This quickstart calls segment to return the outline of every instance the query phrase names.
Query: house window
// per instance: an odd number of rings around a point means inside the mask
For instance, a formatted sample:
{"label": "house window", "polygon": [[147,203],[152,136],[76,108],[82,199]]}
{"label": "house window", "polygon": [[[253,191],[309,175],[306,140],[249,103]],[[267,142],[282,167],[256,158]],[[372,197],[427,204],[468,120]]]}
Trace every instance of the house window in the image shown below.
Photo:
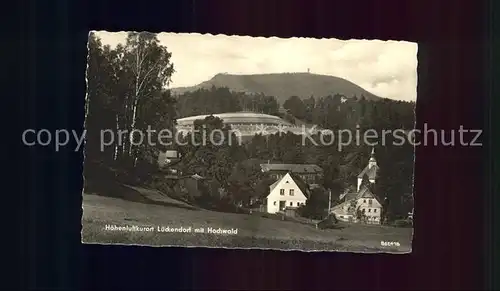
{"label": "house window", "polygon": [[342,216],[338,216],[343,219],[345,217],[341,215]]}
{"label": "house window", "polygon": [[277,203],[275,200],[273,204],[275,207]]}
{"label": "house window", "polygon": [[365,200],[364,198],[363,203],[366,203],[366,199]]}
{"label": "house window", "polygon": [[368,203],[370,204],[368,205],[372,205],[372,201],[373,203],[372,199],[369,199]]}
{"label": "house window", "polygon": [[280,189],[280,195],[284,195],[285,193],[285,189]]}
{"label": "house window", "polygon": [[371,212],[371,209],[368,209],[368,212]]}
{"label": "house window", "polygon": [[293,202],[290,202],[290,206],[293,206]]}
{"label": "house window", "polygon": [[299,202],[297,202],[297,206],[300,206],[302,204]]}
{"label": "house window", "polygon": [[289,191],[289,195],[292,196],[294,196],[294,189],[290,189]]}
{"label": "house window", "polygon": [[374,213],[378,212],[377,211],[377,209],[374,209]]}

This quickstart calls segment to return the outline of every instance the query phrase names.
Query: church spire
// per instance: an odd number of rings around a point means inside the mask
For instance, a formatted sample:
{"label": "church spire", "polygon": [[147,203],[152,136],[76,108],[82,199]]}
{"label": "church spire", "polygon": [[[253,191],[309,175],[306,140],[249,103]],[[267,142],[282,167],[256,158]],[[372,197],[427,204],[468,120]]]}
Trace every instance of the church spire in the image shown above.
{"label": "church spire", "polygon": [[373,166],[377,165],[376,159],[375,158],[375,154],[374,147],[372,147],[371,156],[369,162],[369,168],[373,167]]}

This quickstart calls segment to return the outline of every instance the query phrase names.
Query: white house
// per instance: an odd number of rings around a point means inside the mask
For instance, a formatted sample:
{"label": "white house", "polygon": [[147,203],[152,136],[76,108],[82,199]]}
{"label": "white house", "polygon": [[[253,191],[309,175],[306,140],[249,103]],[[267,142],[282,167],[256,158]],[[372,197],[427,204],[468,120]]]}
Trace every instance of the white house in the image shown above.
{"label": "white house", "polygon": [[276,213],[280,211],[291,208],[293,209],[306,204],[307,198],[309,194],[307,188],[306,184],[301,181],[299,177],[293,176],[289,173],[288,173],[270,186],[270,192],[266,199],[267,209],[267,213]]}
{"label": "white house", "polygon": [[374,148],[372,148],[371,156],[368,164],[361,172],[357,177],[357,191],[359,191],[360,190],[363,178],[366,175],[371,183],[375,183],[375,182],[379,168],[376,161],[375,157]]}

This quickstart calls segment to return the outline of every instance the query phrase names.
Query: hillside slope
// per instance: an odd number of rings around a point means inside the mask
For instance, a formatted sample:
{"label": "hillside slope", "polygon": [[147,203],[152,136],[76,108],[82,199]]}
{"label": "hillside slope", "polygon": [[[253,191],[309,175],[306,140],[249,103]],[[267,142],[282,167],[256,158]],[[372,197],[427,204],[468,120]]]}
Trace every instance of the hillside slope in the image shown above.
{"label": "hillside slope", "polygon": [[[83,209],[82,226],[82,243],[110,243],[183,247],[188,246],[195,246],[245,248],[255,247],[288,250],[292,249],[315,250],[332,250],[358,252],[406,252],[411,251],[411,228],[397,228],[381,226],[354,225],[339,229],[320,230],[308,225],[287,221],[283,221],[266,218],[256,215],[226,213],[197,209],[187,209],[178,204],[172,199],[172,204],[155,204],[135,202],[98,195],[84,194],[82,204]],[[106,225],[124,226],[163,227],[207,228],[238,229],[238,235],[217,235],[206,233],[182,233],[115,231],[105,230]],[[380,240],[398,241],[402,244],[398,247],[380,247]],[[135,191],[146,192],[142,189],[135,188]],[[142,194],[146,196],[151,196],[147,193]]]}
{"label": "hillside slope", "polygon": [[271,96],[275,96],[281,104],[291,96],[295,95],[304,98],[310,97],[312,95],[317,97],[338,94],[342,94],[349,98],[355,96],[360,97],[361,95],[370,100],[376,100],[380,98],[357,85],[344,79],[338,77],[305,73],[281,73],[277,74],[234,75],[228,74],[218,74],[211,79],[191,87],[185,87],[173,88],[172,91],[176,95],[202,88],[219,87],[226,87],[233,91],[253,93],[263,93]]}

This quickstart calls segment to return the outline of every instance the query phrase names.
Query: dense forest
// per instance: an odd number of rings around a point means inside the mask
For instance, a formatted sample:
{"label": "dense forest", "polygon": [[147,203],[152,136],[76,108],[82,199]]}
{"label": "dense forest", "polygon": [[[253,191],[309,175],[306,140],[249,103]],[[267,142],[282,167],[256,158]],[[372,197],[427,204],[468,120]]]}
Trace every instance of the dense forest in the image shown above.
{"label": "dense forest", "polygon": [[[362,96],[344,96],[333,92],[327,96],[290,96],[282,105],[272,96],[234,92],[227,88],[200,89],[173,97],[167,89],[175,68],[167,48],[160,45],[154,34],[146,33],[129,33],[126,43],[113,48],[103,45],[95,35],[90,35],[87,77],[88,89],[86,108],[85,181],[87,187],[107,179],[156,187],[165,192],[171,191],[172,185],[163,178],[165,174],[157,165],[158,153],[167,148],[159,144],[138,143],[128,138],[116,139],[112,145],[102,148],[101,131],[105,129],[132,132],[137,129],[146,132],[148,127],[154,130],[175,129],[175,119],[192,115],[244,111],[250,111],[280,116],[295,122],[302,122],[333,130],[346,129],[364,131],[373,129],[377,131],[414,128],[414,103],[382,99],[378,101],[368,101]],[[257,135],[241,146],[236,143],[230,144],[226,141],[218,145],[195,146],[189,143],[184,146],[175,146],[183,158],[174,166],[184,174],[197,174],[208,178],[214,186],[206,190],[209,197],[214,197],[230,204],[246,204],[254,198],[264,198],[272,181],[260,172],[259,164],[264,162],[317,164],[324,169],[323,187],[332,191],[333,197],[338,197],[343,190],[356,184],[356,176],[367,164],[372,147],[364,144],[351,144],[339,150],[338,140],[327,146],[303,145],[301,136],[289,133],[265,136]],[[387,217],[391,220],[405,216],[412,207],[412,196],[414,147],[408,143],[398,146],[392,144],[392,136],[387,136],[386,145],[376,145],[375,150],[380,172],[374,190],[385,199]],[[195,126],[205,126],[209,129],[221,129],[227,133],[228,129],[218,117],[209,116],[204,120],[198,120]],[[321,198],[324,192],[314,194],[318,209],[325,209],[327,201]],[[195,136],[187,135],[186,139],[200,139],[202,134],[210,134],[206,131]],[[214,191],[222,190],[224,195],[214,195]]]}

